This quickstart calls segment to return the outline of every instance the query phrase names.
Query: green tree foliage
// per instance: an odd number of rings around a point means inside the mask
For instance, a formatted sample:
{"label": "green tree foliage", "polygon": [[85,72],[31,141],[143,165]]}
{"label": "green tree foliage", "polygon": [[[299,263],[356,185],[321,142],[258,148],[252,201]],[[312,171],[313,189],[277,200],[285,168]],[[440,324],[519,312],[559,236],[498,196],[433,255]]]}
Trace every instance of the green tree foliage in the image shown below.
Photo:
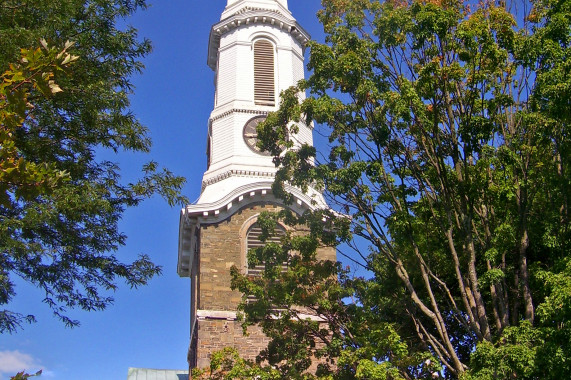
{"label": "green tree foliage", "polygon": [[209,367],[204,369],[194,369],[192,373],[192,379],[201,380],[226,380],[237,379],[248,380],[252,379],[265,380],[274,380],[280,378],[278,372],[272,369],[265,369],[240,357],[239,353],[235,348],[227,347],[214,353],[211,358]]}
{"label": "green tree foliage", "polygon": [[30,97],[32,91],[36,91],[46,98],[62,91],[53,79],[55,71],[63,71],[67,66],[79,58],[65,52],[73,44],[69,43],[61,52],[54,48],[48,48],[46,41],[42,40],[43,49],[28,50],[22,49],[21,64],[12,64],[8,70],[0,76],[0,139],[1,143],[0,158],[0,201],[6,208],[11,209],[15,208],[20,200],[32,200],[40,194],[47,194],[57,187],[62,185],[69,177],[66,172],[58,170],[53,163],[37,163],[25,159],[17,147],[17,136],[25,121],[31,108]]}
{"label": "green tree foliage", "polygon": [[41,376],[42,372],[41,370],[32,375],[29,374],[24,372],[24,371],[18,373],[10,378],[12,380],[27,380],[32,377]]}
{"label": "green tree foliage", "polygon": [[[558,379],[567,377],[571,370],[571,328],[569,321],[571,302],[571,234],[569,216],[570,172],[571,0],[499,1],[421,0],[324,0],[319,16],[326,33],[326,44],[311,42],[310,79],[283,93],[280,110],[259,126],[260,146],[274,154],[279,170],[273,192],[292,202],[283,184],[322,189],[331,206],[345,215],[320,211],[297,217],[286,213],[266,217],[309,227],[310,235],[285,237],[282,246],[267,246],[249,254],[250,261],[266,261],[266,270],[261,278],[248,278],[234,268],[234,288],[256,297],[256,302],[243,298],[246,323],[259,323],[272,341],[259,358],[278,368],[286,379],[314,378],[305,372],[316,357],[321,363],[315,377],[333,379],[493,378]],[[311,146],[280,153],[296,130],[291,121],[317,121],[320,132],[328,137],[328,151],[319,153]],[[367,275],[355,278],[334,263],[315,260],[319,245],[346,242],[352,249],[346,256],[366,268]],[[276,268],[283,260],[289,262],[286,273]],[[308,91],[308,98],[300,102],[298,91]]]}
{"label": "green tree foliage", "polygon": [[[146,130],[129,109],[129,96],[132,92],[131,76],[143,70],[141,59],[151,51],[149,41],[137,39],[136,29],[119,27],[126,17],[146,5],[144,0],[43,0],[33,1],[5,0],[0,3],[0,70],[1,76],[0,95],[1,146],[0,154],[0,305],[7,305],[15,295],[14,278],[19,277],[45,291],[44,301],[65,324],[74,326],[79,323],[66,315],[67,309],[102,310],[114,300],[107,294],[116,288],[119,278],[134,287],[145,284],[161,270],[144,255],[132,263],[123,263],[112,253],[125,243],[126,237],[117,227],[126,208],[136,205],[155,194],[162,195],[171,205],[187,201],[178,194],[185,180],[151,162],[143,166],[141,176],[133,182],[122,181],[118,164],[101,158],[101,153],[128,151],[149,152],[151,143]],[[12,332],[35,317],[17,311],[0,309],[0,332]]]}

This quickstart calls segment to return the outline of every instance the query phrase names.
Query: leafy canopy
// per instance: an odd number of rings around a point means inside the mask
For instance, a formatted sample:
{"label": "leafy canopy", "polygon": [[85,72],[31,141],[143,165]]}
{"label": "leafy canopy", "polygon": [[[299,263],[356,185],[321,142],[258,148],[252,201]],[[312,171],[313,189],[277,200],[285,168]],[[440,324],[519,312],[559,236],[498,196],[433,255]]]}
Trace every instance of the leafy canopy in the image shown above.
{"label": "leafy canopy", "polygon": [[[0,136],[2,143],[0,151],[0,305],[7,305],[16,295],[14,280],[18,277],[45,291],[44,301],[63,322],[71,326],[79,324],[66,315],[67,309],[101,310],[112,302],[109,292],[117,288],[117,280],[121,279],[133,287],[145,284],[161,270],[144,255],[131,263],[124,263],[113,254],[125,241],[126,237],[117,227],[125,210],[156,194],[165,198],[170,205],[187,202],[179,193],[184,181],[153,161],[143,166],[140,178],[130,183],[122,181],[118,164],[101,158],[100,152],[149,152],[151,145],[146,129],[129,109],[129,96],[133,90],[131,77],[143,69],[141,61],[151,50],[149,40],[139,39],[133,27],[119,27],[127,16],[147,6],[144,0],[45,0],[30,1],[5,0],[0,3]],[[34,317],[18,311],[0,308],[0,332],[14,332],[26,321],[33,321]]]}
{"label": "leafy canopy", "polygon": [[[297,217],[286,212],[267,217],[310,228],[309,236],[286,236],[281,247],[270,247],[250,253],[253,259],[267,262],[263,278],[249,278],[234,268],[234,287],[244,293],[245,324],[258,323],[272,340],[259,359],[278,369],[283,379],[344,379],[485,378],[559,379],[568,376],[571,361],[570,290],[571,235],[569,215],[570,174],[571,2],[564,0],[502,1],[416,0],[324,0],[319,16],[327,36],[326,43],[309,42],[311,78],[282,94],[281,109],[259,126],[260,146],[272,153],[279,168],[273,190],[287,201],[292,201],[283,184],[322,189],[330,205],[343,215],[321,210]],[[329,141],[324,151],[307,146],[280,154],[287,138],[296,132],[295,122],[312,122]],[[350,248],[345,257],[366,269],[367,275],[354,277],[337,263],[319,261],[319,245],[344,242]],[[284,258],[288,263],[287,273],[271,268]],[[321,364],[315,375],[306,372],[314,360]],[[298,92],[307,90],[309,97],[301,101]],[[258,301],[249,303],[247,295],[254,295]]]}

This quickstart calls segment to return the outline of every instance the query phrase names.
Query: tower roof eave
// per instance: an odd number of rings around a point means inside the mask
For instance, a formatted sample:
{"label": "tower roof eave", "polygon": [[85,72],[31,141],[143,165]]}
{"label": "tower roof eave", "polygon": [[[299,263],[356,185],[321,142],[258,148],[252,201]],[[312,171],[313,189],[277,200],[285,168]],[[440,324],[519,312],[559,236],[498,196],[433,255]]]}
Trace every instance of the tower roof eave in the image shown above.
{"label": "tower roof eave", "polygon": [[[196,240],[195,229],[203,224],[213,224],[223,221],[243,207],[253,203],[262,202],[283,204],[283,201],[274,196],[271,190],[272,181],[253,183],[237,188],[216,202],[188,205],[181,210],[179,226],[179,239],[177,273],[182,277],[190,277],[190,268],[196,249]],[[307,194],[295,187],[287,186],[286,190],[295,196],[295,203],[285,206],[300,215],[307,210],[329,209],[322,195],[313,189],[312,194]]]}
{"label": "tower roof eave", "polygon": [[225,34],[244,25],[257,24],[269,24],[286,31],[304,47],[311,38],[308,32],[299,25],[295,19],[286,16],[275,10],[246,8],[230,17],[220,21],[211,28],[209,39],[207,64],[212,70],[216,70],[221,37]]}

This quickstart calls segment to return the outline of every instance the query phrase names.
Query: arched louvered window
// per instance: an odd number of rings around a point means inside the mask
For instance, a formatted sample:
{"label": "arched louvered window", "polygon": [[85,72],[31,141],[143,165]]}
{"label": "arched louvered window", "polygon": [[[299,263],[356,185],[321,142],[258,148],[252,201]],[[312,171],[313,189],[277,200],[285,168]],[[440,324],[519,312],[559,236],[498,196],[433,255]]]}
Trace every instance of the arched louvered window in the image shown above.
{"label": "arched louvered window", "polygon": [[[247,251],[256,248],[261,247],[271,242],[276,243],[280,243],[282,237],[285,236],[286,231],[281,225],[277,225],[274,230],[274,234],[264,242],[260,241],[260,236],[262,231],[258,224],[254,223],[248,230],[246,238],[247,242]],[[264,270],[264,263],[257,265],[253,268],[248,267],[247,272],[248,276],[261,276]],[[287,263],[283,263],[283,269],[287,271]]]}
{"label": "arched louvered window", "polygon": [[266,40],[259,40],[254,43],[254,98],[255,104],[264,105],[275,105],[275,90],[274,47],[272,43]]}

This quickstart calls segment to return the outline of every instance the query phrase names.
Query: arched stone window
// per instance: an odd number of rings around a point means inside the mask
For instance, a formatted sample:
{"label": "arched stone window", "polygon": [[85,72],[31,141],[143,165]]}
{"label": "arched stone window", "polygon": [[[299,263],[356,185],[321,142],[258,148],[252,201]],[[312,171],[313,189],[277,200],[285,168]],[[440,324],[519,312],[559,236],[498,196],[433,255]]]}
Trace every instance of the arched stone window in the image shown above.
{"label": "arched stone window", "polygon": [[[255,248],[261,247],[271,242],[279,244],[283,236],[285,236],[286,232],[285,228],[279,224],[275,227],[273,236],[269,238],[264,242],[260,241],[260,236],[262,232],[261,228],[259,227],[258,223],[253,223],[249,228],[246,235],[246,258],[247,256],[247,252]],[[246,266],[247,276],[261,276],[264,269],[264,265],[263,263],[251,268],[247,265]],[[283,263],[283,269],[287,271],[287,263]]]}
{"label": "arched stone window", "polygon": [[275,61],[274,46],[269,40],[261,39],[254,42],[254,98],[255,104],[275,106]]}

